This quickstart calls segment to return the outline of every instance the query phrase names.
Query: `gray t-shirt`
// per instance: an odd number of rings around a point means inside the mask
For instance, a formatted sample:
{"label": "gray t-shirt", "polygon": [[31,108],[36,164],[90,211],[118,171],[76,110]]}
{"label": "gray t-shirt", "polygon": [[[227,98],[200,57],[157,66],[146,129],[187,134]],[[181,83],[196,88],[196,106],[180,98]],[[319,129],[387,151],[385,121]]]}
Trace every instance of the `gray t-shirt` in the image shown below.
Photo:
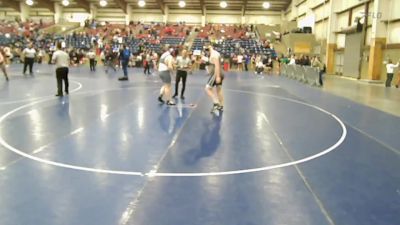
{"label": "gray t-shirt", "polygon": [[159,69],[160,73],[162,71],[169,71],[168,64],[170,60],[173,60],[173,58],[171,54],[169,53],[171,52],[165,52],[160,58]]}

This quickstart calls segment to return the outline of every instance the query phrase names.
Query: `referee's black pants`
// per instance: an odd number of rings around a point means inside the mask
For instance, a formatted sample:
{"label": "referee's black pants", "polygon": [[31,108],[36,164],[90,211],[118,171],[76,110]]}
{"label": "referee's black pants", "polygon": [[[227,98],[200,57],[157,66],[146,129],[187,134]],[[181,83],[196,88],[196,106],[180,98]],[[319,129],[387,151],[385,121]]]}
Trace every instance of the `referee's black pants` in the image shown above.
{"label": "referee's black pants", "polygon": [[34,58],[28,58],[26,57],[24,61],[23,75],[24,74],[25,74],[28,66],[29,64],[29,70],[30,74],[33,74],[33,70]]}
{"label": "referee's black pants", "polygon": [[394,74],[392,73],[387,73],[387,77],[385,86],[387,87],[391,87],[391,85],[393,78]]}
{"label": "referee's black pants", "polygon": [[90,65],[90,71],[95,71],[95,59],[89,59]]}
{"label": "referee's black pants", "polygon": [[62,81],[64,81],[65,87],[65,93],[69,94],[69,89],[68,74],[69,70],[68,67],[60,67],[56,69],[57,87],[57,95],[63,95]]}
{"label": "referee's black pants", "polygon": [[188,72],[187,71],[179,70],[177,72],[175,87],[175,92],[174,96],[176,96],[178,95],[179,87],[179,83],[182,78],[182,85],[181,96],[184,96],[185,89],[186,85],[186,81]]}

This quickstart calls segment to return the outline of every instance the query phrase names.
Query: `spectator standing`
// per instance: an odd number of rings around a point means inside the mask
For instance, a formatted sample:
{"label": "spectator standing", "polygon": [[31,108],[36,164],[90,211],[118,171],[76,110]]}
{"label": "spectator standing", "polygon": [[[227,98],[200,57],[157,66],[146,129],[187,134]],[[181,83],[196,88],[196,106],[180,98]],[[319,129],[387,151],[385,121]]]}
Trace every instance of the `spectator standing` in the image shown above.
{"label": "spectator standing", "polygon": [[243,56],[240,52],[239,55],[237,57],[237,62],[238,68],[237,66],[238,71],[243,71]]}
{"label": "spectator standing", "polygon": [[244,56],[245,58],[244,59],[244,63],[245,71],[246,71],[250,70],[248,68],[249,63],[250,65],[251,58],[249,54],[245,54]]}
{"label": "spectator standing", "polygon": [[296,59],[295,55],[292,55],[289,61],[288,65],[296,65]]}
{"label": "spectator standing", "polygon": [[40,49],[38,52],[38,63],[41,64],[42,64],[43,59],[45,54],[44,51],[45,50]]}
{"label": "spectator standing", "polygon": [[322,79],[323,74],[325,71],[325,66],[316,55],[312,61],[312,62],[311,66],[317,68],[318,68],[319,74],[319,83],[322,87],[323,85],[323,77]]}
{"label": "spectator standing", "polygon": [[398,67],[399,67],[399,61],[397,64],[393,64],[392,60],[390,59],[389,59],[387,64],[386,65],[387,73],[387,77],[385,86],[387,87],[391,87],[391,85],[394,73],[394,69]]}
{"label": "spectator standing", "polygon": [[144,72],[145,76],[146,74],[149,75],[151,74],[150,70],[151,64],[151,57],[150,52],[146,52],[144,56],[145,60],[144,58]]}
{"label": "spectator standing", "polygon": [[115,56],[111,49],[107,49],[105,54],[106,70],[105,68],[106,73],[108,73],[108,69],[110,68],[114,70],[114,72],[116,72],[115,63]]}

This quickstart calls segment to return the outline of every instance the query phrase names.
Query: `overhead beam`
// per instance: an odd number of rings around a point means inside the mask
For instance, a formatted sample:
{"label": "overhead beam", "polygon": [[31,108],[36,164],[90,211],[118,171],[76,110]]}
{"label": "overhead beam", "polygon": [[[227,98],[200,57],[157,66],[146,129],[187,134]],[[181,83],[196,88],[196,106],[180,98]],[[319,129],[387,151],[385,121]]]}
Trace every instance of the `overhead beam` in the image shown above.
{"label": "overhead beam", "polygon": [[37,0],[38,4],[37,5],[38,7],[42,7],[48,9],[52,12],[55,13],[55,7],[53,2],[46,0]]}
{"label": "overhead beam", "polygon": [[248,2],[248,0],[243,0],[243,7],[242,12],[242,16],[245,16],[246,11]]}
{"label": "overhead beam", "polygon": [[200,0],[200,6],[203,17],[205,14],[205,4],[204,0]]}
{"label": "overhead beam", "polygon": [[285,2],[287,3],[285,6],[286,11],[292,2],[293,5],[295,3],[290,1],[289,1]]}
{"label": "overhead beam", "polygon": [[84,9],[86,12],[90,13],[90,2],[87,0],[77,0],[75,1],[77,6]]}
{"label": "overhead beam", "polygon": [[126,0],[114,0],[115,3],[122,9],[125,14],[127,14],[127,2],[124,1]]}
{"label": "overhead beam", "polygon": [[21,10],[20,3],[16,1],[4,0],[1,1],[1,6],[8,7],[13,9],[19,12],[21,12]]}
{"label": "overhead beam", "polygon": [[160,8],[163,15],[165,15],[165,4],[163,0],[156,0],[157,3]]}

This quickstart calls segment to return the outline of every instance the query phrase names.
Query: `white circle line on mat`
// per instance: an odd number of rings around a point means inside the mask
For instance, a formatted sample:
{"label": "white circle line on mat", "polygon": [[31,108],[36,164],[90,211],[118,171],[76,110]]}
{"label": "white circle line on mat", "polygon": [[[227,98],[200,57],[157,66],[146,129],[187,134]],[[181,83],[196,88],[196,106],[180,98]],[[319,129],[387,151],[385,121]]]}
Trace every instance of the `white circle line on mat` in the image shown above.
{"label": "white circle line on mat", "polygon": [[[133,171],[114,170],[106,169],[100,169],[78,166],[70,164],[62,163],[44,159],[28,154],[12,146],[5,141],[0,133],[0,145],[13,152],[26,158],[42,163],[59,167],[89,172],[108,174],[126,175],[135,176],[162,177],[193,177],[216,176],[221,176],[242,174],[258,172],[291,166],[307,162],[323,156],[333,151],[343,143],[347,135],[347,130],[345,124],[335,115],[317,106],[296,100],[288,98],[272,95],[247,91],[228,89],[225,90],[228,91],[253,95],[259,95],[278,99],[310,107],[328,115],[338,122],[342,130],[342,134],[336,143],[328,148],[323,150],[316,154],[294,161],[270,166],[247,169],[216,172],[192,173],[181,173],[177,172],[173,173],[159,173],[155,171],[151,171],[146,173]],[[51,100],[47,98],[29,103],[12,110],[0,117],[0,124],[10,116],[15,113],[25,108],[44,102]]]}
{"label": "white circle line on mat", "polygon": [[[36,98],[24,99],[12,101],[2,102],[1,101],[0,105],[6,105],[20,103],[27,102],[31,101],[29,102],[40,100],[46,98],[52,98],[55,96],[53,95],[48,95],[50,96],[34,97]],[[80,82],[72,80],[70,80],[70,82],[78,84],[78,87],[70,91],[70,93],[73,93],[79,91],[82,87],[83,86]]]}

